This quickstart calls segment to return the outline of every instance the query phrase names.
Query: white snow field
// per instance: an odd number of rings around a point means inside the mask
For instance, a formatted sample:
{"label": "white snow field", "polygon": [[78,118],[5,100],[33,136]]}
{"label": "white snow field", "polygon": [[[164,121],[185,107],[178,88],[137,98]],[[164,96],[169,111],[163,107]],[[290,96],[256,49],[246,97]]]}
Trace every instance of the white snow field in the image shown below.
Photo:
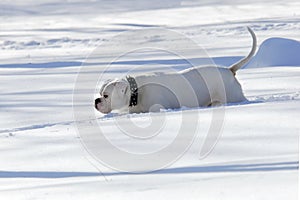
{"label": "white snow field", "polygon": [[[300,124],[300,2],[291,0],[219,1],[168,0],[164,1],[78,0],[59,1],[55,0],[36,1],[30,0],[1,0],[0,5],[0,190],[0,199],[19,200],[50,199],[82,199],[86,200],[103,199],[175,199],[232,200],[236,199],[291,200],[298,199],[299,142]],[[201,64],[215,63],[226,67],[245,56],[251,48],[251,38],[247,30],[247,25],[253,29],[258,39],[257,55],[242,69],[237,72],[237,78],[241,84],[248,101],[215,108],[185,108],[174,110],[163,110],[159,113],[129,114],[113,114],[104,115],[94,110],[93,100],[104,78],[122,77],[132,69],[142,72],[155,71],[181,70],[190,67],[189,63],[179,55],[172,54],[166,49],[127,49],[132,53],[115,58],[112,52],[124,47],[120,44],[109,45],[112,38],[119,38],[122,33],[135,30],[151,30],[156,27],[170,30],[205,49],[204,54],[178,38],[164,37],[158,34],[147,37],[128,38],[128,42],[145,47],[160,43],[165,47],[176,47],[183,50],[189,61]],[[146,159],[148,155],[169,146],[178,139],[179,130],[182,125],[187,125],[180,144],[185,142],[190,134],[195,134],[180,156],[175,157],[153,171],[147,167],[162,162],[166,154],[162,154],[161,159]],[[94,149],[88,147],[82,139],[96,126],[116,148],[145,158],[136,163],[126,157],[119,160],[119,155],[94,141]],[[141,140],[124,133],[121,129],[133,123],[142,131],[131,133],[137,136],[147,133],[149,123],[164,123],[158,134]],[[85,75],[83,85],[93,83],[92,77],[99,77],[99,83],[82,91],[91,101],[74,102],[73,92],[78,91],[78,72]],[[202,151],[210,133],[217,134],[215,146],[204,156]],[[121,171],[124,166],[145,166],[146,172],[134,174]],[[81,121],[75,121],[76,105],[83,110]],[[115,160],[118,165],[109,166],[105,159]],[[216,111],[223,111],[224,118],[213,116]],[[170,148],[168,154],[172,157],[177,148]],[[104,155],[104,160],[97,160],[97,153]],[[115,59],[108,69],[106,60]],[[214,133],[214,127],[221,124],[221,129]]]}

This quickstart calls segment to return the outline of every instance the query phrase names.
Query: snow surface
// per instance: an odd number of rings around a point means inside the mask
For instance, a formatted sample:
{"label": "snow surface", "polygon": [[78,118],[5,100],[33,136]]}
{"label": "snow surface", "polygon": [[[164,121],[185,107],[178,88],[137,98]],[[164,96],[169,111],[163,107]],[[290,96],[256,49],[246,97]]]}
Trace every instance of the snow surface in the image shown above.
{"label": "snow surface", "polygon": [[294,40],[282,38],[269,38],[262,43],[259,50],[256,55],[251,61],[251,62],[246,65],[245,68],[258,67],[262,67],[262,66],[266,67],[273,66],[300,66],[300,58],[299,54],[300,50],[300,42]]}
{"label": "snow surface", "polygon": [[[0,199],[171,199],[290,199],[298,199],[299,140],[300,72],[299,42],[300,38],[300,2],[291,0],[235,1],[206,0],[202,1],[150,1],[92,0],[88,1],[76,0],[61,1],[49,0],[38,2],[31,0],[2,0],[0,4],[0,107]],[[177,32],[191,39],[206,50],[206,54],[201,54],[190,46],[185,49],[190,59],[200,64],[207,64],[213,61],[219,65],[229,66],[248,53],[251,45],[251,39],[246,29],[246,25],[252,27],[258,38],[259,49],[251,62],[236,74],[249,101],[225,106],[225,118],[220,138],[214,149],[205,158],[199,155],[211,123],[213,110],[218,108],[202,108],[171,110],[148,114],[122,115],[113,114],[105,115],[95,112],[82,123],[87,126],[96,122],[101,126],[113,144],[125,150],[137,153],[148,153],[167,145],[174,140],[184,113],[191,121],[196,120],[200,124],[192,144],[182,157],[161,170],[149,173],[130,174],[114,170],[98,162],[86,150],[81,143],[73,113],[73,91],[77,75],[82,65],[88,70],[87,77],[102,73],[113,48],[104,44],[113,37],[125,31],[161,27]],[[121,77],[134,66],[142,72],[161,70],[181,70],[189,67],[188,63],[182,58],[164,51],[154,49],[147,51],[139,51],[127,55],[114,62],[103,76],[107,78]],[[137,141],[120,133],[115,123],[115,118],[124,124],[130,121],[141,127],[147,127],[152,120],[159,120],[163,117],[166,121],[162,134],[149,140]],[[179,40],[154,35],[146,40],[146,45],[161,42],[167,45],[181,44]],[[81,103],[87,110],[92,109],[93,105],[92,101]],[[128,38],[140,43],[144,38]],[[86,93],[93,99],[96,93]],[[99,48],[95,58],[95,48],[102,44]]]}

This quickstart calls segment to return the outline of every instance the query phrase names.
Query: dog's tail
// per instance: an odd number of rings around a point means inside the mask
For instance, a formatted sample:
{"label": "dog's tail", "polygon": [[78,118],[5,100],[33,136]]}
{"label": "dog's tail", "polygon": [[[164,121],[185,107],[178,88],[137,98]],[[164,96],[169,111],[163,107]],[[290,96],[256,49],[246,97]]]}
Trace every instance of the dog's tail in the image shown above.
{"label": "dog's tail", "polygon": [[247,27],[247,28],[251,35],[253,40],[252,47],[252,48],[248,56],[247,56],[236,63],[230,66],[229,68],[232,72],[235,75],[238,70],[243,66],[251,59],[254,54],[256,50],[257,45],[257,41],[256,36],[252,29],[249,27]]}

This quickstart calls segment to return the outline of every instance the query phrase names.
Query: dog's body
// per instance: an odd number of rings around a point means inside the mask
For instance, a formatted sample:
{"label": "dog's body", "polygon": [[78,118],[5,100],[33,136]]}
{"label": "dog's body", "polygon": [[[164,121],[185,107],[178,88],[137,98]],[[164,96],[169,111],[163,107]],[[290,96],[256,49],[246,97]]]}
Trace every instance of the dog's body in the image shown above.
{"label": "dog's body", "polygon": [[119,79],[106,82],[100,90],[101,98],[97,98],[95,101],[95,108],[102,113],[108,113],[116,109],[120,110],[125,109],[132,113],[147,112],[151,111],[156,112],[162,108],[167,109],[173,109],[183,107],[213,106],[228,103],[241,102],[246,100],[243,94],[241,86],[235,77],[236,71],[242,67],[254,55],[256,48],[256,37],[252,30],[249,27],[248,29],[253,39],[252,49],[248,56],[237,63],[228,68],[210,66],[206,67],[196,67],[182,71],[178,73],[159,73],[146,75],[142,75],[119,80]]}
{"label": "dog's body", "polygon": [[[141,86],[138,91],[138,102],[136,106],[129,107],[129,112],[146,112],[151,111],[155,112],[160,110],[162,108],[167,109],[171,109],[183,107],[190,107],[188,108],[203,106],[207,106],[221,104],[228,102],[239,102],[247,100],[244,96],[240,85],[230,70],[226,68],[206,67],[198,67],[185,70],[178,73],[162,73],[151,75],[144,75],[135,77],[137,84]],[[206,77],[210,77],[210,79],[204,78]],[[225,92],[226,97],[223,96]],[[222,81],[222,79],[227,81]]]}

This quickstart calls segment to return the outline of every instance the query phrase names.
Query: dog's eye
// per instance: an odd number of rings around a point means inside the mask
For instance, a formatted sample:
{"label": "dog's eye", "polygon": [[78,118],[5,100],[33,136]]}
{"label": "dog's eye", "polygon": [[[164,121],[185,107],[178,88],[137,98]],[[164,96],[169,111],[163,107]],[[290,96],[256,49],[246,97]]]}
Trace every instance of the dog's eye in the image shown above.
{"label": "dog's eye", "polygon": [[104,98],[108,98],[108,95],[103,95]]}

